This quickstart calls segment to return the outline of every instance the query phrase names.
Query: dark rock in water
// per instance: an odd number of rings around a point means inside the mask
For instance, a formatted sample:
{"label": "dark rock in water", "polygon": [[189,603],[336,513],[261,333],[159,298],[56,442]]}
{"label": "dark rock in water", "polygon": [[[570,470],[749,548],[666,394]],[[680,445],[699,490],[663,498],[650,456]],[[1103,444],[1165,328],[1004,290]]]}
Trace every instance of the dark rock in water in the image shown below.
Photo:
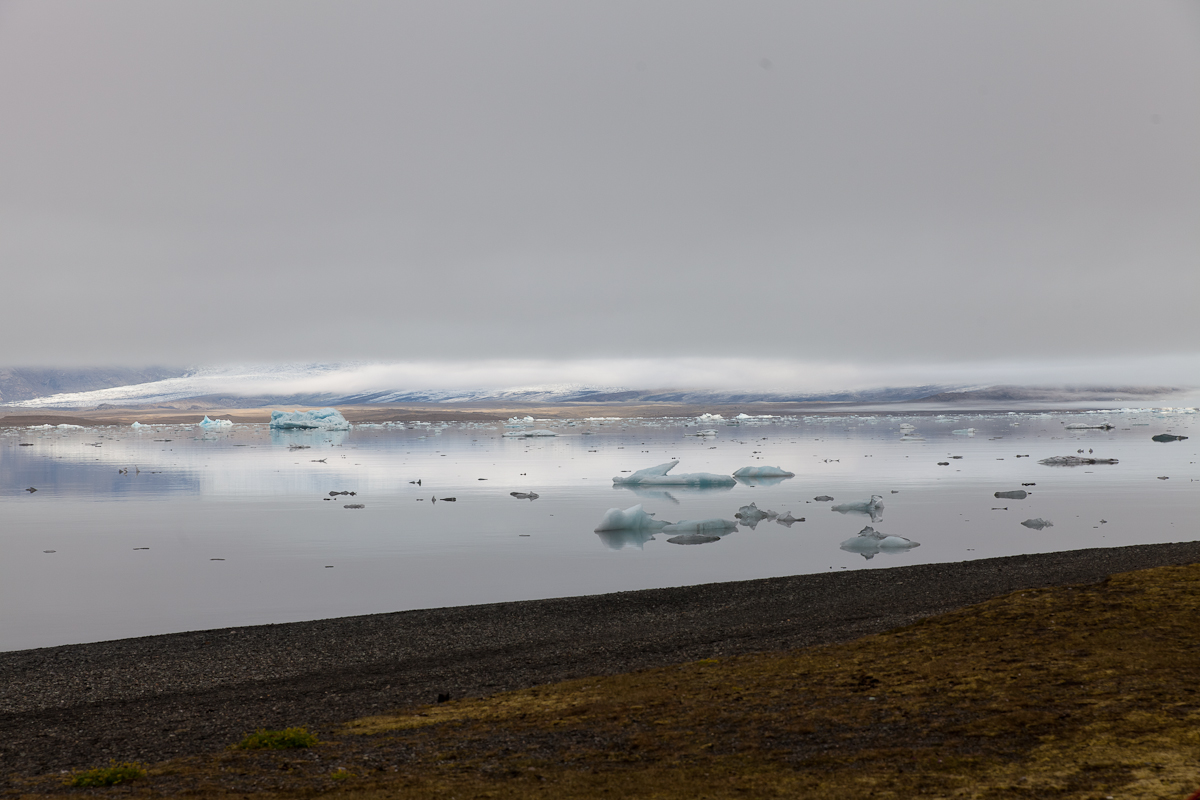
{"label": "dark rock in water", "polygon": [[950,462],[943,461],[941,462],[937,462],[937,465],[942,466],[948,466]]}
{"label": "dark rock in water", "polygon": [[360,509],[365,508],[365,504],[346,504],[343,508],[352,509]]}
{"label": "dark rock in water", "polygon": [[1169,434],[1159,434],[1152,437],[1152,440],[1156,442],[1166,442],[1186,440],[1189,437]]}
{"label": "dark rock in water", "polygon": [[674,544],[685,545],[693,545],[702,544],[720,541],[721,537],[695,533],[688,533],[669,538],[667,542]]}
{"label": "dark rock in water", "polygon": [[821,495],[814,498],[814,500],[820,502],[833,501],[834,499],[833,497],[826,495]]}
{"label": "dark rock in water", "polygon": [[447,497],[443,498],[440,498],[441,501],[446,502],[456,502],[456,497]]}
{"label": "dark rock in water", "polygon": [[1029,494],[1024,490],[1013,490],[1015,491],[995,492],[994,497],[1002,499],[1025,499]]}
{"label": "dark rock in water", "polygon": [[28,492],[31,493],[38,491],[35,487],[30,487],[24,490]]}
{"label": "dark rock in water", "polygon": [[1074,456],[1059,456],[1040,460],[1038,463],[1042,465],[1053,466],[1072,466],[1106,464],[1115,464],[1119,463],[1117,459],[1104,459]]}

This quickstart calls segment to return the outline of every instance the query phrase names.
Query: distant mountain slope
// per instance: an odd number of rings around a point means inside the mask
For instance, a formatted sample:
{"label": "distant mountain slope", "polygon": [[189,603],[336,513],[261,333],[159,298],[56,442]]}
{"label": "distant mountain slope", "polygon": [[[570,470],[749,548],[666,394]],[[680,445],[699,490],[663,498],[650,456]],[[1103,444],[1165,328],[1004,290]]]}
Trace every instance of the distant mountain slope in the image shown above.
{"label": "distant mountain slope", "polygon": [[[163,404],[194,400],[212,407],[441,404],[485,403],[544,404],[588,403],[619,404],[729,405],[756,402],[779,403],[830,403],[852,405],[906,403],[965,407],[987,405],[998,407],[1017,404],[1140,401],[1164,397],[1177,390],[1171,388],[1126,386],[1053,388],[1004,385],[979,386],[922,385],[819,392],[684,388],[609,387],[568,384],[456,389],[388,386],[405,378],[351,364],[295,364],[180,370],[162,368],[53,370],[47,369],[0,369],[0,403],[11,407],[72,409]],[[436,372],[415,380],[436,381]]]}
{"label": "distant mountain slope", "polygon": [[32,368],[0,368],[0,404],[10,404],[65,393],[78,393],[153,382],[185,375],[188,370],[154,367],[140,369],[118,368],[89,368],[67,369]]}

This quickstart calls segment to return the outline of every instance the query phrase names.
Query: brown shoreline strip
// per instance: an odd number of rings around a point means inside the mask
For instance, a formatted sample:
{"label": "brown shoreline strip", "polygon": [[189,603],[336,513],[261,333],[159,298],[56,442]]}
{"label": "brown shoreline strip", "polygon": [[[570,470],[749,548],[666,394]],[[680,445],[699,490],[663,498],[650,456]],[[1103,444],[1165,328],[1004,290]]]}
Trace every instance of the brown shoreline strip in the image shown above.
{"label": "brown shoreline strip", "polygon": [[1200,541],[1027,555],[963,562],[841,572],[581,597],[424,610],[297,623],[214,630],[0,653],[0,760],[8,774],[35,774],[126,759],[149,761],[218,750],[255,728],[306,725],[321,732],[341,722],[395,708],[434,702],[441,693],[459,699],[590,675],[610,674],[709,657],[778,650],[844,641],[889,629],[1019,589],[1097,582],[1114,573],[1159,566],[1200,562]]}

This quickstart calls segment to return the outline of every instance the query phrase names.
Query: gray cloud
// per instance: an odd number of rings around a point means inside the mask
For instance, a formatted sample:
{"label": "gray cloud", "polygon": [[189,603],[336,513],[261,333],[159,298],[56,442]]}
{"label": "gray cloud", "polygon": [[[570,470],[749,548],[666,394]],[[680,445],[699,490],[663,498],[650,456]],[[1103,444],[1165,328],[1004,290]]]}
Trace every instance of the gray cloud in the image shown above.
{"label": "gray cloud", "polygon": [[0,260],[8,284],[0,331],[3,363],[226,363],[253,360],[561,359],[747,355],[846,364],[1011,364],[1196,353],[1200,334],[1200,11],[1192,3],[591,3],[16,3],[0,4]]}

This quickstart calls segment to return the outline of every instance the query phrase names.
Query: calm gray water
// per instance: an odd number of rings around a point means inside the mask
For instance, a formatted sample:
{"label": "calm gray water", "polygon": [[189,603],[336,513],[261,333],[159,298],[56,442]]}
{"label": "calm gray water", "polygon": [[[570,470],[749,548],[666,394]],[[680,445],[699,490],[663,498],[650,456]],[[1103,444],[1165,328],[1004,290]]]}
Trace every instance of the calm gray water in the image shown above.
{"label": "calm gray water", "polygon": [[[863,569],[1103,546],[1192,540],[1200,536],[1200,440],[1192,411],[1126,411],[1097,414],[814,417],[744,422],[610,420],[529,425],[556,431],[555,438],[505,439],[503,424],[362,426],[341,433],[278,433],[256,424],[210,434],[193,425],[145,428],[5,429],[0,436],[0,651],[190,630],[497,601],[566,596],[849,569]],[[749,503],[806,519],[789,527],[768,520],[697,547],[670,544],[667,536],[592,532],[607,509],[641,504],[659,519],[729,518]],[[638,490],[613,487],[612,476],[677,459],[677,472],[730,472],[742,466],[773,465],[797,474],[776,484],[705,490],[669,487]],[[866,558],[838,546],[866,526],[921,543],[918,548]],[[838,503],[866,498],[883,495],[882,517],[836,513],[813,497],[828,494]],[[1082,451],[1121,463],[1063,468],[1038,465],[1038,459]],[[1115,430],[1067,430],[1070,423],[1107,421]],[[997,500],[993,493],[1023,488],[1032,493],[1025,500]],[[1191,436],[1186,442],[1155,443],[1150,436],[1166,432]],[[1054,525],[1038,532],[1019,523],[1040,516]],[[513,499],[512,491],[539,493],[535,501]],[[715,428],[715,437],[690,435]]]}

